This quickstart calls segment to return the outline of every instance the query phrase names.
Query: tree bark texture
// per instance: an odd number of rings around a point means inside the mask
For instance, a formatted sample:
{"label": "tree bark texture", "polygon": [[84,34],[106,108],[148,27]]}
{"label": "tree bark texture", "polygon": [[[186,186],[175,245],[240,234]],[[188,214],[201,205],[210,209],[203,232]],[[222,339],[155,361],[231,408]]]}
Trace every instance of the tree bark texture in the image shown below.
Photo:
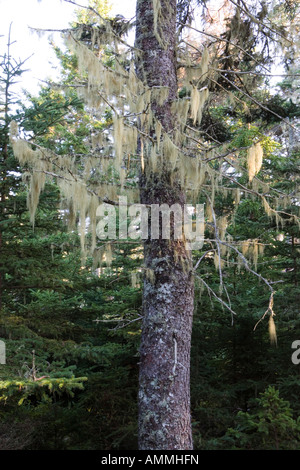
{"label": "tree bark texture", "polygon": [[[140,353],[139,400],[139,448],[145,450],[192,450],[191,416],[190,411],[190,352],[194,293],[191,254],[186,248],[183,240],[165,240],[160,236],[158,240],[149,239],[145,241],[144,251],[145,259],[145,275],[143,291],[143,320]],[[162,106],[155,102],[151,103],[153,113],[160,121],[164,130],[171,136],[175,127],[176,117],[172,113],[172,104],[177,97],[176,46],[176,0],[162,0],[158,2],[161,8],[157,23],[154,22],[153,0],[137,0],[137,22],[135,47],[139,49],[136,64],[137,75],[150,87],[165,86],[169,87],[169,96]],[[173,180],[166,161],[166,170],[153,175],[147,165],[140,179],[141,203],[150,205],[166,203],[170,208],[174,204],[185,205],[185,193]]]}

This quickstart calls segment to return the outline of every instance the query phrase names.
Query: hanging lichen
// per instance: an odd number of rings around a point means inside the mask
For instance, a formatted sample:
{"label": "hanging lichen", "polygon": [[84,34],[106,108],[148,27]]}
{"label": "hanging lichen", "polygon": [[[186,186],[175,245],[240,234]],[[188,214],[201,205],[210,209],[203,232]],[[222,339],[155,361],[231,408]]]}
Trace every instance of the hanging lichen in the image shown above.
{"label": "hanging lichen", "polygon": [[153,0],[153,8],[154,28],[154,33],[156,38],[160,45],[161,44],[163,46],[162,40],[158,30],[158,28],[160,17],[162,14],[161,8],[161,4],[160,0]]}
{"label": "hanging lichen", "polygon": [[254,177],[260,170],[262,165],[263,159],[263,149],[260,143],[259,142],[249,148],[247,154],[247,158],[248,174],[249,180],[251,183]]}
{"label": "hanging lichen", "polygon": [[30,220],[33,226],[34,226],[36,210],[38,205],[41,191],[44,189],[46,179],[45,175],[43,171],[37,172],[35,170],[31,176],[30,186],[29,191],[27,195],[27,206],[29,210],[30,216]]}
{"label": "hanging lichen", "polygon": [[214,254],[214,264],[217,271],[219,271],[219,269],[223,269],[224,267],[224,261],[221,257],[221,251],[219,254],[217,250],[216,250]]}
{"label": "hanging lichen", "polygon": [[162,130],[162,126],[161,122],[157,119],[155,121],[155,130],[157,146],[157,151],[159,151],[161,138]]}
{"label": "hanging lichen", "polygon": [[207,221],[210,223],[212,223],[214,219],[213,218],[213,211],[212,206],[209,202],[207,205],[206,203],[206,209]]}
{"label": "hanging lichen", "polygon": [[191,117],[193,121],[194,126],[196,122],[198,117],[198,111],[200,104],[200,93],[196,86],[193,86],[191,94]]}
{"label": "hanging lichen", "polygon": [[219,230],[219,236],[220,240],[224,240],[226,231],[228,224],[228,220],[226,215],[221,217],[220,217],[217,222],[218,232]]}
{"label": "hanging lichen", "polygon": [[250,242],[250,240],[244,240],[241,245],[241,249],[243,256],[246,256],[249,250]]}
{"label": "hanging lichen", "polygon": [[104,257],[105,260],[108,267],[111,267],[113,257],[112,244],[110,243],[108,243],[105,248]]}
{"label": "hanging lichen", "polygon": [[157,171],[158,167],[158,157],[157,146],[155,145],[151,145],[150,156],[151,168],[154,173]]}
{"label": "hanging lichen", "polygon": [[205,47],[201,58],[200,65],[199,70],[200,68],[200,74],[199,81],[200,83],[204,82],[207,77],[207,76],[209,69],[209,53],[208,48]]}
{"label": "hanging lichen", "polygon": [[234,193],[234,203],[236,207],[239,205],[241,197],[241,193],[240,188],[235,188]]}
{"label": "hanging lichen", "polygon": [[140,286],[140,281],[139,272],[135,271],[132,271],[130,275],[131,279],[131,287],[134,288],[139,288]]}
{"label": "hanging lichen", "polygon": [[156,279],[154,270],[149,268],[148,267],[145,271],[145,277],[153,286],[155,283],[155,279]]}
{"label": "hanging lichen", "polygon": [[273,210],[270,206],[265,197],[262,197],[263,205],[265,211],[268,216],[270,217],[272,216],[274,211]]}
{"label": "hanging lichen", "polygon": [[194,126],[196,123],[200,124],[202,119],[202,114],[204,105],[208,97],[209,93],[208,89],[209,88],[205,87],[200,90],[195,86],[192,87],[190,105],[191,118],[193,121]]}
{"label": "hanging lichen", "polygon": [[270,314],[269,319],[268,328],[269,332],[270,342],[272,345],[277,345],[277,338],[276,327],[274,319],[272,314]]}
{"label": "hanging lichen", "polygon": [[137,128],[133,125],[129,126],[126,126],[126,128],[124,128],[124,143],[123,141],[124,149],[127,154],[135,154],[137,150],[137,145],[138,135]]}
{"label": "hanging lichen", "polygon": [[89,206],[88,209],[88,213],[90,221],[91,244],[91,253],[93,253],[96,248],[96,215],[97,209],[99,205],[99,200],[97,196],[93,195],[90,198]]}
{"label": "hanging lichen", "polygon": [[171,167],[171,169],[174,169],[177,160],[178,154],[178,150],[173,141],[169,136],[168,134],[165,134],[163,138],[163,152],[164,158],[168,163]]}
{"label": "hanging lichen", "polygon": [[257,270],[258,254],[259,254],[258,245],[258,241],[256,238],[254,241],[253,239],[252,252],[252,260],[255,270],[256,272]]}
{"label": "hanging lichen", "polygon": [[190,102],[191,101],[186,98],[182,98],[184,99],[179,99],[175,101],[172,105],[172,112],[176,117],[178,121],[180,124],[180,129],[183,130],[186,126],[188,115],[190,108]]}
{"label": "hanging lichen", "polygon": [[42,151],[39,149],[33,150],[31,145],[24,140],[18,137],[18,126],[13,120],[10,125],[10,140],[13,150],[15,156],[19,161],[21,165],[27,165],[34,170],[28,172],[29,186],[27,197],[27,205],[30,215],[30,220],[33,226],[35,222],[35,216],[41,192],[43,191],[46,181],[46,173],[49,169],[48,158],[49,156],[46,149]]}
{"label": "hanging lichen", "polygon": [[114,143],[116,162],[115,160],[116,168],[117,169],[119,169],[121,165],[122,161],[123,151],[123,144],[124,126],[122,117],[121,117],[116,114],[114,116]]}
{"label": "hanging lichen", "polygon": [[168,97],[169,93],[169,88],[165,86],[166,87],[152,87],[151,90],[151,102],[154,102],[161,106],[164,104]]}
{"label": "hanging lichen", "polygon": [[35,153],[27,142],[21,139],[17,139],[12,141],[12,146],[14,154],[19,161],[21,165],[25,165],[27,163],[33,163],[35,159],[36,154]]}

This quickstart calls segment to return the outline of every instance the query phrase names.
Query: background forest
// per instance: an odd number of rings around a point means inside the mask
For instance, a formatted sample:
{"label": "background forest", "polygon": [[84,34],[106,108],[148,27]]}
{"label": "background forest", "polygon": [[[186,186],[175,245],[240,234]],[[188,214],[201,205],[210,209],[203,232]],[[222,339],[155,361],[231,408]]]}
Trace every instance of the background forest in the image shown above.
{"label": "background forest", "polygon": [[[10,138],[11,126],[18,124],[24,138],[38,149],[42,147],[56,154],[62,162],[64,155],[87,156],[105,144],[96,139],[99,132],[109,141],[113,114],[109,104],[100,118],[80,87],[86,78],[74,51],[53,46],[61,65],[60,83],[45,83],[36,97],[26,93],[26,101],[14,93],[15,82],[20,81],[27,62],[14,59],[11,45],[13,38],[1,38],[0,64],[1,97],[0,138],[0,338],[6,344],[6,364],[0,364],[0,450],[30,449],[37,450],[128,450],[137,448],[137,405],[142,287],[142,246],[138,243],[119,242],[107,247],[97,244],[95,257],[88,251],[82,260],[82,240],[76,228],[78,214],[67,220],[58,182],[49,171],[43,189],[39,189],[40,179],[34,180],[27,163],[22,164],[15,156]],[[232,243],[244,242],[242,254],[249,260],[250,270],[241,262],[234,251],[222,253],[224,264],[223,278],[226,282],[232,314],[220,299],[220,272],[208,240],[196,258],[206,254],[199,268],[196,284],[191,359],[191,401],[194,450],[213,450],[300,449],[300,365],[292,361],[292,342],[300,340],[299,283],[300,234],[295,215],[299,215],[299,205],[288,200],[279,207],[284,224],[267,213],[263,199],[254,197],[260,187],[245,191],[249,175],[241,174],[231,189],[215,191],[215,212],[232,220],[226,229]],[[264,152],[263,167],[259,176],[261,184],[271,184],[279,194],[286,192],[296,200],[299,195],[300,118],[299,103],[299,83],[300,69],[296,51],[280,58],[283,76],[271,77],[262,72],[245,76],[232,74],[236,58],[222,49],[218,58],[220,70],[228,70],[221,78],[211,77],[209,83],[211,98],[204,108],[198,130],[209,145],[227,145],[228,159],[236,148],[246,151],[253,142],[260,142]],[[225,37],[234,37],[238,23],[249,52],[266,66],[272,66],[272,47],[267,43],[259,48],[250,32],[251,21],[238,22],[236,12],[223,23]],[[258,2],[259,21],[277,21],[280,27],[296,28],[297,2],[276,2],[276,9],[267,10],[267,2]],[[127,25],[123,18],[110,18],[108,2],[95,0],[89,4],[121,29]],[[274,291],[273,303],[276,334],[269,330],[269,294],[263,279],[273,283]],[[72,26],[97,24],[97,17],[87,10],[79,10]],[[115,69],[117,59],[108,46],[103,55],[106,66]],[[211,234],[210,215],[206,213],[206,241]],[[246,53],[238,67],[247,72],[249,66]],[[107,168],[105,183],[113,179],[113,169]],[[218,170],[219,160],[211,157],[211,169]],[[39,194],[38,206],[31,188],[35,183]],[[220,26],[212,19],[210,25],[218,34]],[[184,98],[188,92],[183,85],[178,94]],[[202,11],[207,22],[208,7]],[[198,46],[191,38],[196,55]]]}

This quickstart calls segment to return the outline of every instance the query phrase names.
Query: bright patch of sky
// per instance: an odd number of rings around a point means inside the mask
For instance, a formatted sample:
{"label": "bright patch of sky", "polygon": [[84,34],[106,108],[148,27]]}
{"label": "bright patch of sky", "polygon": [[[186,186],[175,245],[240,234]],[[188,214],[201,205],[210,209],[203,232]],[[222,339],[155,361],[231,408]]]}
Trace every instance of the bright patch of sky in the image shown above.
{"label": "bright patch of sky", "polygon": [[[41,36],[29,28],[54,29],[61,29],[68,28],[70,24],[75,18],[74,12],[76,8],[73,4],[60,0],[0,0],[0,29],[1,33],[0,42],[0,54],[2,55],[6,52],[9,29],[11,23],[11,39],[14,43],[11,48],[11,54],[14,59],[19,60],[24,60],[29,58],[24,67],[29,70],[22,75],[18,88],[19,89],[23,88],[32,93],[37,94],[39,85],[43,81],[50,77],[54,79],[58,76],[58,63],[55,55],[50,45],[50,40],[60,46],[63,44],[60,33],[47,33]],[[121,14],[126,18],[132,18],[135,14],[135,0],[111,0],[112,8],[112,15]],[[89,0],[77,0],[76,3],[81,6],[86,6]]]}

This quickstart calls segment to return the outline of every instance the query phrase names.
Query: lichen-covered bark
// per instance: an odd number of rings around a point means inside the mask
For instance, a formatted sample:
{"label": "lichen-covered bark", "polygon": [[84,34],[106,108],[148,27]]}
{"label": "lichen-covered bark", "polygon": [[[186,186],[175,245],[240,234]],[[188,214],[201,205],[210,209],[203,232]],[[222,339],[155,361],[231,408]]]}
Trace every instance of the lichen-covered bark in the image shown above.
{"label": "lichen-covered bark", "polygon": [[[145,450],[192,449],[190,406],[190,350],[194,294],[191,270],[191,256],[183,241],[160,239],[154,240],[149,239],[145,243],[145,275],[143,297],[143,319],[140,354],[139,411],[139,448]],[[169,86],[169,97],[162,107],[152,101],[152,110],[171,137],[177,116],[173,116],[171,106],[177,95],[176,56],[176,0],[160,0],[161,10],[156,29],[154,23],[153,0],[137,0],[137,11],[136,47],[140,50],[136,63],[137,74],[149,86]],[[185,194],[173,180],[166,161],[165,170],[153,176],[147,165],[140,179],[141,202],[145,204],[185,204]]]}

